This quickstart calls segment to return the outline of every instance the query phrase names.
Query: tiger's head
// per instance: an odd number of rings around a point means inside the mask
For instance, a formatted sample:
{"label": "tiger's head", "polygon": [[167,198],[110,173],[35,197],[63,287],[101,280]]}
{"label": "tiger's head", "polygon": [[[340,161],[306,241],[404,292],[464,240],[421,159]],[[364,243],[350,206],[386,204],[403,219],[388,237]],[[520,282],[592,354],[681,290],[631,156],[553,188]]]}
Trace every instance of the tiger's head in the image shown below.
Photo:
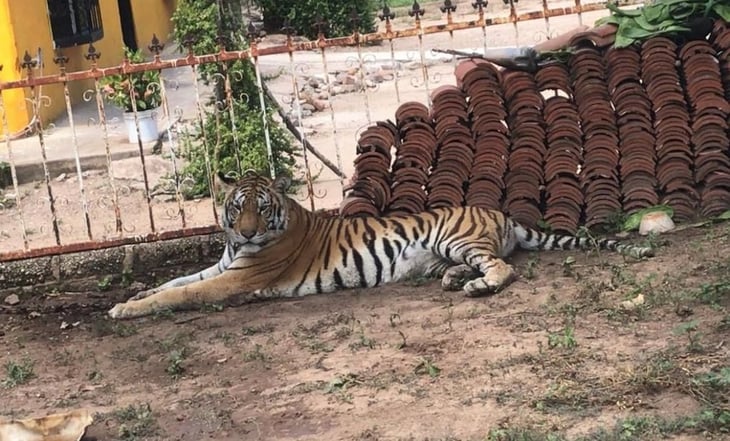
{"label": "tiger's head", "polygon": [[222,226],[230,240],[243,246],[253,253],[274,241],[286,231],[289,222],[287,198],[285,193],[290,184],[290,179],[282,175],[273,180],[249,170],[239,180],[219,174],[218,177],[222,187],[226,188],[227,194],[225,199],[221,218]]}

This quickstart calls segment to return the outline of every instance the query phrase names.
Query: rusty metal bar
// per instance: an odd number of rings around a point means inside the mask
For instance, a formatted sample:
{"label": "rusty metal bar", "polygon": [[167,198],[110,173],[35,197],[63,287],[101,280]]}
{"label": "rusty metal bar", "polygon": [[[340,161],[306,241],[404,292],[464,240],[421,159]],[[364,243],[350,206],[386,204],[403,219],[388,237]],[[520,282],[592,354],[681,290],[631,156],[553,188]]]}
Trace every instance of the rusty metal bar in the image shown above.
{"label": "rusty metal bar", "polygon": [[[395,39],[453,31],[456,31],[503,24],[568,15],[605,9],[606,2],[581,5],[579,0],[576,0],[576,6],[552,8],[547,10],[533,11],[506,17],[484,18],[483,23],[478,20],[434,25],[418,28],[346,36],[326,39],[322,42],[318,40],[295,42],[288,40],[286,44],[256,49],[259,56],[316,50],[325,47],[353,46]],[[226,51],[198,56],[191,54],[180,58],[164,60],[155,60],[145,63],[125,64],[104,68],[96,68],[68,73],[65,78],[68,82],[118,74],[126,74],[151,70],[156,70],[227,61],[248,59],[252,56],[250,50]],[[58,74],[32,77],[0,83],[0,90],[36,86],[63,82]],[[621,4],[626,6],[644,3],[640,0],[629,0]]]}
{"label": "rusty metal bar", "polygon": [[[575,0],[575,12],[573,13],[577,14],[578,18],[579,26],[583,26],[583,21],[582,14],[584,11],[587,12],[593,9],[589,9],[585,7],[581,4],[581,0]],[[607,2],[602,5],[605,9],[605,5],[609,3]],[[634,4],[636,3],[632,3],[630,4]]]}
{"label": "rusty metal bar", "polygon": [[[293,108],[296,109],[299,129],[299,132],[302,138],[302,143],[306,142],[306,135],[303,127],[301,105],[300,97],[293,54],[290,50],[289,57],[290,73],[292,77],[292,88],[295,102]],[[313,212],[315,208],[314,201],[314,193],[312,181],[312,177],[306,148],[303,146],[302,151],[305,170],[305,177],[307,188],[307,196],[310,201],[310,207]],[[292,41],[293,30],[287,23],[284,27],[287,35],[287,46],[291,47]]]}
{"label": "rusty metal bar", "polygon": [[261,77],[260,67],[258,61],[258,41],[260,36],[251,22],[248,28],[248,32],[250,52],[253,63],[261,110],[261,116],[263,125],[265,142],[267,150],[267,160],[269,164],[270,175],[273,180],[276,174],[273,154],[273,150],[270,137],[264,92],[265,87]]}
{"label": "rusty metal bar", "polygon": [[[140,160],[142,167],[144,190],[144,194],[147,204],[148,215],[150,224],[150,228],[153,233],[156,229],[152,207],[152,199],[149,186],[149,182],[145,160],[144,152],[139,123],[139,118],[137,106],[137,101],[135,97],[134,83],[131,79],[131,74],[127,75],[129,86],[128,91],[131,102],[135,128],[137,135],[137,141]],[[123,64],[130,64],[128,59],[125,57]]]}
{"label": "rusty metal bar", "polygon": [[[417,35],[418,39],[418,44],[424,88],[426,93],[427,102],[429,107],[432,105],[432,101],[430,93],[429,82],[429,77],[427,63],[425,57],[423,41],[423,33],[419,31]],[[420,17],[425,13],[425,9],[421,8],[417,2],[414,2],[412,8],[408,12],[410,16],[415,18],[415,29],[420,30],[422,29]]]}
{"label": "rusty metal bar", "polygon": [[[399,86],[399,79],[397,66],[395,56],[393,38],[388,38],[391,61],[391,65],[394,75],[394,86],[396,94],[396,100],[399,105],[401,101]],[[386,34],[392,35],[392,25],[391,20],[396,16],[390,10],[386,3],[384,2],[382,11],[378,14],[378,18],[382,21],[385,21]]]}
{"label": "rusty metal bar", "polygon": [[[169,108],[169,101],[167,95],[167,90],[163,76],[160,70],[160,92],[163,114],[168,121],[168,125],[166,129],[168,139],[170,143],[170,159],[174,179],[175,191],[175,195],[178,206],[178,214],[181,219],[181,224],[182,228],[187,228],[186,216],[184,206],[183,197],[180,188],[181,180],[177,165],[177,149],[176,140],[172,133],[175,122],[179,121],[179,117],[174,120]],[[155,34],[154,34],[148,49],[155,54],[155,60],[160,61],[160,53],[164,47]]]}
{"label": "rusty metal bar", "polygon": [[[330,113],[330,118],[332,126],[332,135],[334,143],[338,171],[343,169],[340,148],[337,138],[337,128],[334,107],[333,109],[332,99],[327,99],[328,108]],[[331,86],[329,77],[329,73],[326,56],[326,49],[323,47],[321,51],[323,69],[325,82],[329,94],[331,91]],[[341,186],[341,190],[344,196],[344,175],[340,173],[338,176]],[[324,39],[324,33],[320,31],[319,39]]]}
{"label": "rusty metal bar", "polygon": [[188,237],[216,233],[222,231],[218,225],[211,225],[207,226],[190,228],[171,231],[157,232],[108,240],[98,241],[90,241],[18,251],[0,252],[0,262],[5,262],[43,256],[71,253],[84,251],[97,250],[125,245],[135,244]]}
{"label": "rusty metal bar", "polygon": [[[30,101],[34,117],[35,127],[38,136],[41,153],[41,159],[49,202],[49,206],[51,214],[52,227],[55,241],[57,245],[61,245],[59,226],[51,183],[46,150],[41,113],[40,112],[40,104],[44,97],[38,90],[40,86],[30,86]],[[32,79],[33,75],[32,69],[37,65],[38,61],[31,58],[27,50],[24,56],[24,60],[21,66],[27,70],[27,77]]]}
{"label": "rusty metal bar", "polygon": [[[208,179],[209,189],[211,197],[211,205],[215,222],[218,223],[218,213],[216,207],[216,199],[215,195],[216,191],[216,187],[214,183],[210,159],[209,148],[209,141],[206,134],[203,113],[203,107],[201,103],[200,92],[200,88],[198,82],[197,64],[190,64],[191,69],[192,79],[195,89],[196,113],[200,131],[205,162]],[[188,57],[193,57],[192,52],[192,41],[188,40],[187,42],[188,52]]]}
{"label": "rusty metal bar", "polygon": [[[115,231],[120,235],[123,231],[123,226],[118,194],[114,178],[113,166],[105,108],[104,101],[98,78],[94,78],[94,89],[85,92],[83,96],[84,100],[91,101],[91,96],[86,92],[93,92],[95,97],[99,119],[99,124],[102,126],[103,134],[102,138],[104,142],[106,159],[107,175],[112,194],[112,200],[115,217]],[[92,63],[92,69],[94,69],[100,54],[95,51],[90,50],[83,56]],[[90,49],[94,48],[90,44]]]}
{"label": "rusty metal bar", "polygon": [[8,155],[14,192],[15,194],[15,208],[17,208],[22,233],[22,237],[24,246],[24,250],[28,250],[29,246],[22,205],[16,168],[12,150],[10,130],[7,118],[7,114],[2,92],[0,90],[0,110],[2,113],[2,123]]}
{"label": "rusty metal bar", "polygon": [[[89,240],[93,240],[93,236],[91,228],[91,224],[89,214],[89,207],[84,186],[83,175],[81,167],[78,140],[74,120],[69,90],[67,82],[63,82],[64,98],[72,139],[75,163],[83,212],[84,223],[86,227],[87,236]],[[57,54],[53,59],[54,63],[58,64],[61,74],[64,75],[66,70],[65,66],[69,59],[58,50]]]}

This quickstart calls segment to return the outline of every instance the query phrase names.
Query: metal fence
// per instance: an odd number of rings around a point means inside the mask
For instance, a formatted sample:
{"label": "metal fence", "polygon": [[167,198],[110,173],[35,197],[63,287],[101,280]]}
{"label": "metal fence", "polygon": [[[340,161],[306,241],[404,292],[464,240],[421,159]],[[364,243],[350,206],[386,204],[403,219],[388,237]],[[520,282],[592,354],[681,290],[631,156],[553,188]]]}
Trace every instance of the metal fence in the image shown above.
{"label": "metal fence", "polygon": [[[218,139],[207,139],[199,130],[207,113],[215,115],[216,125],[227,119],[235,143],[244,123],[233,118],[233,106],[237,101],[255,100],[265,108],[266,95],[279,105],[279,118],[294,136],[300,155],[298,172],[304,183],[297,198],[310,209],[337,208],[352,169],[357,133],[375,121],[391,118],[397,106],[408,100],[430,104],[430,91],[438,84],[453,84],[453,68],[457,60],[432,49],[461,49],[477,52],[494,46],[529,46],[605,15],[605,4],[538,0],[511,0],[490,5],[485,1],[454,2],[446,0],[378,11],[379,31],[329,39],[323,34],[309,42],[289,33],[263,40],[252,24],[248,29],[249,50],[194,55],[191,50],[179,57],[154,38],[148,47],[155,57],[149,62],[99,67],[99,55],[92,43],[84,54],[89,69],[71,72],[64,69],[69,60],[60,50],[52,59],[62,70],[53,76],[39,72],[38,60],[27,53],[21,63],[26,73],[24,79],[0,84],[0,115],[5,135],[0,157],[10,171],[11,182],[0,194],[0,261],[108,247],[218,231],[218,216],[213,198],[187,198],[185,190],[189,180],[183,173],[186,149],[193,143],[202,144],[209,184],[213,182]],[[100,78],[110,75],[126,75],[146,71],[160,71],[163,80],[151,86],[159,90],[162,104],[154,113],[161,131],[158,142],[130,144],[126,139],[120,111],[107,104]],[[247,59],[254,67],[258,94],[233,96],[230,73],[215,76],[214,84],[203,84],[198,76],[201,65]],[[33,120],[24,134],[10,134],[4,94],[13,89],[23,90],[33,111]],[[51,101],[44,88],[62,88],[66,115],[53,122],[43,122],[41,108]],[[71,103],[72,90],[83,80],[93,85],[83,92],[83,102]],[[270,171],[274,173],[270,132],[262,112]],[[220,102],[210,98],[215,86],[226,92]],[[139,110],[132,111],[135,133],[140,134]]]}

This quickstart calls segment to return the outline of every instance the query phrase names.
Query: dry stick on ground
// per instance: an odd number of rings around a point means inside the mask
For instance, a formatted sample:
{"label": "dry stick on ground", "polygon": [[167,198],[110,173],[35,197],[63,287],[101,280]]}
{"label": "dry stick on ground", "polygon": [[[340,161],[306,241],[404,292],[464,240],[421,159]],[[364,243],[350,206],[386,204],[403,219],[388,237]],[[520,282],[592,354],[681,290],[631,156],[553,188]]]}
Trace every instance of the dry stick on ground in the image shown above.
{"label": "dry stick on ground", "polygon": [[288,129],[303,145],[310,152],[322,162],[322,163],[339,177],[343,179],[347,177],[337,166],[330,161],[321,153],[305,138],[301,134],[293,122],[278,103],[274,96],[266,85],[262,84],[263,91],[276,109]]}

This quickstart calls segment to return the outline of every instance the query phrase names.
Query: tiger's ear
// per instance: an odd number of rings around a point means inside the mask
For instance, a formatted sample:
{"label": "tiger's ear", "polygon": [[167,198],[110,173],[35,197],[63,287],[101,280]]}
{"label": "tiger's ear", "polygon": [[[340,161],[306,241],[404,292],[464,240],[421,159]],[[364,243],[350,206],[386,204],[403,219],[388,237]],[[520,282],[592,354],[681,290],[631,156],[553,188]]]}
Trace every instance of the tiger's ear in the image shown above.
{"label": "tiger's ear", "polygon": [[291,179],[284,175],[280,175],[273,180],[272,186],[274,189],[283,194],[286,193],[291,184]]}
{"label": "tiger's ear", "polygon": [[216,175],[216,183],[220,190],[227,194],[234,188],[238,181],[235,177],[229,176],[220,171]]}

